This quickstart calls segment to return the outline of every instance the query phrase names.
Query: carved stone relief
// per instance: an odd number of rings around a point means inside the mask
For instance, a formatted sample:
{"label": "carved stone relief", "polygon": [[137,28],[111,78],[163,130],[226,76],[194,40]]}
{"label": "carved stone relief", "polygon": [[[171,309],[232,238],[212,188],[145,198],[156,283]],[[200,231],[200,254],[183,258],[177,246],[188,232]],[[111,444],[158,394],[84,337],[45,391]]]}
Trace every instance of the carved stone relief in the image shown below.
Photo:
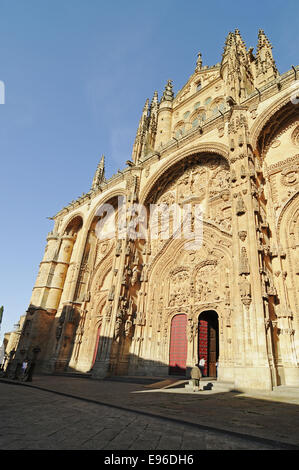
{"label": "carved stone relief", "polygon": [[195,303],[205,303],[213,301],[217,301],[221,298],[219,281],[220,283],[219,274],[219,269],[216,261],[211,261],[206,263],[198,269],[195,279]]}
{"label": "carved stone relief", "polygon": [[174,306],[178,306],[187,305],[189,298],[189,275],[188,271],[182,270],[177,271],[170,274],[170,288],[169,305],[170,307]]}

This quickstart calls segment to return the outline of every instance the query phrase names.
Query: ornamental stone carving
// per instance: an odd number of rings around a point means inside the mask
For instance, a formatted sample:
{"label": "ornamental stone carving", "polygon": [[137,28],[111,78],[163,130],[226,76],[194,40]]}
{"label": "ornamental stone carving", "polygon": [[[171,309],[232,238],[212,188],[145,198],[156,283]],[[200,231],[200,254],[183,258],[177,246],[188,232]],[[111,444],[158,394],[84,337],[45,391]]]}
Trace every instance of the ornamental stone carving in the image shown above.
{"label": "ornamental stone carving", "polygon": [[250,305],[252,300],[251,295],[251,285],[249,281],[246,277],[242,277],[240,281],[239,280],[240,292],[241,300],[243,304],[247,307]]}

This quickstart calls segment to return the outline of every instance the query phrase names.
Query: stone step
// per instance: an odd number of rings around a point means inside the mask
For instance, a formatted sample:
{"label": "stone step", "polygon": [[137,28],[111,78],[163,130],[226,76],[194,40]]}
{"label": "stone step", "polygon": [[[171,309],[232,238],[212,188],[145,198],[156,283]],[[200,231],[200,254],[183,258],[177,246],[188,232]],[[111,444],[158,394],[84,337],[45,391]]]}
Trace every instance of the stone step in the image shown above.
{"label": "stone step", "polygon": [[273,395],[290,397],[299,398],[299,387],[295,387],[289,386],[282,385],[274,387],[271,393]]}
{"label": "stone step", "polygon": [[[214,379],[209,380],[205,379],[201,379],[200,384],[200,389],[206,391],[210,390],[214,392],[218,392],[220,393],[232,391],[234,390],[234,384],[232,383],[224,382],[220,382]],[[190,381],[185,385],[185,389],[188,390],[193,390],[193,385],[192,380],[188,380]]]}
{"label": "stone step", "polygon": [[117,382],[132,383],[145,385],[150,386],[157,384],[159,384],[163,381],[167,380],[169,378],[161,377],[139,376],[131,376],[127,375],[129,376],[117,376],[105,377],[104,380],[107,381]]}
{"label": "stone step", "polygon": [[58,373],[60,372],[56,372],[50,375],[59,376],[68,377],[85,378],[91,378],[92,376],[92,374],[91,373],[75,372],[64,372]]}

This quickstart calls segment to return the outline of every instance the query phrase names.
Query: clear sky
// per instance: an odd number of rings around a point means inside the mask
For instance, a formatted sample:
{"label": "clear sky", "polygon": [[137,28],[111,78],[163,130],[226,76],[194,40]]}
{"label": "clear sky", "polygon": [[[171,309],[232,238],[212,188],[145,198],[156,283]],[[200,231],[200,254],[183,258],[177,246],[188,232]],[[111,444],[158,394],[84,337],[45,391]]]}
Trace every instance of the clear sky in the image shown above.
{"label": "clear sky", "polygon": [[1,171],[0,190],[1,204],[0,259],[0,304],[5,307],[0,336],[1,343],[4,331],[11,331],[21,315],[26,311],[52,222],[48,219],[71,201],[90,189],[92,178],[101,154],[106,157],[106,178],[125,166],[125,161],[130,158],[141,110],[147,97],[151,98],[156,89],[160,97],[167,79],[173,79],[175,92],[179,90],[194,71],[197,55],[201,50],[204,65],[213,65],[221,60],[225,39],[229,31],[239,28],[247,46],[256,47],[258,28],[264,29],[273,45],[273,52],[279,71],[283,73],[298,63],[298,24],[299,0],[246,0],[207,1],[197,0],[43,0],[0,0],[0,79],[5,85],[5,104],[0,104],[0,145]]}

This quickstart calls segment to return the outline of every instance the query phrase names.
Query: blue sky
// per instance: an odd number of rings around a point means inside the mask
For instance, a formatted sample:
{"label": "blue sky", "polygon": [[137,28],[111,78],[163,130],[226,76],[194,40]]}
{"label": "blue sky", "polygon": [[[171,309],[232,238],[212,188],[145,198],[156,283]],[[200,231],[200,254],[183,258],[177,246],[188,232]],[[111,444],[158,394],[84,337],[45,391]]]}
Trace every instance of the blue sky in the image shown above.
{"label": "blue sky", "polygon": [[72,200],[89,190],[97,164],[102,153],[106,158],[106,177],[125,167],[125,161],[129,159],[141,111],[147,97],[151,98],[155,89],[161,97],[167,79],[173,79],[175,92],[182,87],[194,70],[198,51],[202,52],[204,65],[212,65],[220,61],[225,39],[229,31],[239,28],[247,46],[256,47],[258,29],[263,28],[273,44],[273,53],[281,74],[298,64],[298,24],[299,2],[295,0],[224,1],[178,0],[109,0],[0,0],[0,79],[5,85],[5,104],[0,106],[0,144],[1,172],[0,191],[2,215],[0,237],[0,303],[5,308],[0,337],[1,342],[4,331],[10,331],[27,308],[46,242],[47,233],[52,229],[52,222],[47,219]]}

